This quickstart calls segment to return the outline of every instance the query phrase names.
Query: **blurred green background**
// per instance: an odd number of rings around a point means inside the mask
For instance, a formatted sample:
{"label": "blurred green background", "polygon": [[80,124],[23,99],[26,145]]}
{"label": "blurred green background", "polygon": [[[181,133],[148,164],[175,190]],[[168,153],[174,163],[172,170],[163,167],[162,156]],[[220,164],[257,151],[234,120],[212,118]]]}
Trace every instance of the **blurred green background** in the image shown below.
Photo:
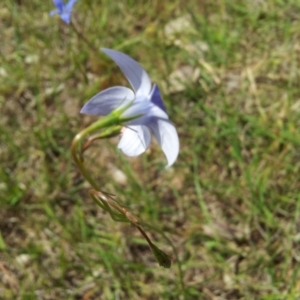
{"label": "blurred green background", "polygon": [[[54,9],[52,1],[24,0],[2,0],[0,4],[0,202],[0,299],[203,299],[300,299],[300,222],[299,217],[300,159],[300,1],[267,0],[109,1],[79,1],[75,4],[72,18],[73,26],[63,23],[58,16],[51,18],[48,12]],[[78,114],[80,109],[87,100],[99,91],[111,86],[128,84],[118,67],[98,50],[100,46],[125,52],[141,63],[151,77],[160,87],[171,119],[177,127],[181,146],[179,158],[171,169],[165,171],[166,159],[156,142],[140,157],[129,159],[116,150],[118,138],[96,143],[86,154],[86,162],[93,175],[105,190],[117,195],[117,199],[143,220],[160,228],[173,243],[177,253],[177,258],[171,246],[159,232],[147,230],[158,246],[173,257],[171,270],[159,267],[141,235],[130,224],[116,223],[93,203],[88,194],[89,187],[73,164],[69,149],[74,135],[98,118]]]}

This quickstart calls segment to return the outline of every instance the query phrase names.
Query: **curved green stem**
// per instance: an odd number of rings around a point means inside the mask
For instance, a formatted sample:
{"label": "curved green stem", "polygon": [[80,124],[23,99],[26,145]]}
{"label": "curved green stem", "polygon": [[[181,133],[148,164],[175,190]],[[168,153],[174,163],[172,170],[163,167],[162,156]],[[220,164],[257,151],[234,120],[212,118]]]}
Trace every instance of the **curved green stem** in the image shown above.
{"label": "curved green stem", "polygon": [[[96,181],[92,178],[90,174],[84,166],[83,153],[95,139],[105,138],[113,136],[119,133],[122,127],[121,125],[125,120],[121,115],[126,108],[123,108],[95,122],[77,134],[72,141],[71,152],[75,163],[85,179],[89,182],[94,189],[89,192],[91,197],[99,207],[108,212],[114,220],[124,222],[129,222],[137,228],[144,237],[156,259],[160,265],[166,268],[170,268],[171,264],[171,258],[161,250],[153,243],[144,230],[141,225],[138,218],[113,199],[111,197],[108,193],[101,191]],[[98,130],[106,128],[104,132],[95,135],[89,138],[87,142],[83,145],[81,143],[84,138]],[[177,253],[175,247],[165,235],[161,231],[155,230],[161,233],[168,240],[172,247],[177,259],[178,259]],[[182,273],[181,266],[179,266],[180,279],[182,279]],[[139,117],[136,116],[126,119],[126,121]],[[111,209],[112,207],[116,212]]]}
{"label": "curved green stem", "polygon": [[121,129],[119,117],[113,114],[109,115],[95,122],[77,134],[74,138],[72,142],[71,149],[71,153],[75,163],[81,172],[83,176],[91,185],[94,189],[99,190],[99,187],[95,180],[94,180],[84,166],[82,157],[78,155],[78,150],[80,154],[82,149],[79,150],[80,142],[88,135],[100,129],[106,128],[112,126],[113,126],[113,129],[106,131],[101,135],[98,135],[98,137],[101,136],[102,138],[110,135],[112,130],[116,131],[116,127],[117,128]]}

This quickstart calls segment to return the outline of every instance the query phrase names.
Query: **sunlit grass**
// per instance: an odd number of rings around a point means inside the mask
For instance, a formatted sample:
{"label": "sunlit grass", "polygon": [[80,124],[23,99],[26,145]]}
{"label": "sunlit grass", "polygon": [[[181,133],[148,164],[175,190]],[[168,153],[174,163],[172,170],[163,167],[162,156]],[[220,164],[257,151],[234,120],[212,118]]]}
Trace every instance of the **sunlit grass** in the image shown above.
{"label": "sunlit grass", "polygon": [[[299,1],[189,1],[184,4],[179,1],[153,1],[146,3],[131,1],[78,1],[74,8],[73,20],[76,27],[92,45],[93,49],[58,17],[50,18],[48,12],[53,9],[52,2],[4,0],[0,5],[0,112],[0,200],[0,298],[7,299],[274,299],[296,299],[300,298],[299,249],[300,89],[299,55],[300,9]],[[143,220],[161,229],[175,246],[178,258],[165,237],[155,230],[147,229],[159,247],[172,256],[174,265],[168,270],[159,267],[142,237],[131,225],[115,222],[95,205],[88,195],[89,188],[74,165],[69,150],[73,135],[96,119],[78,114],[82,105],[98,91],[113,85],[127,85],[126,80],[116,66],[97,50],[100,46],[117,49],[127,53],[140,62],[162,89],[169,115],[178,128],[181,150],[178,160],[170,170],[164,170],[166,162],[158,146],[154,145],[141,157],[129,160],[116,150],[117,139],[98,142],[87,151],[86,164],[105,190],[117,195],[117,199]],[[170,33],[170,21],[181,25],[178,31]],[[174,84],[174,71],[186,73]]]}

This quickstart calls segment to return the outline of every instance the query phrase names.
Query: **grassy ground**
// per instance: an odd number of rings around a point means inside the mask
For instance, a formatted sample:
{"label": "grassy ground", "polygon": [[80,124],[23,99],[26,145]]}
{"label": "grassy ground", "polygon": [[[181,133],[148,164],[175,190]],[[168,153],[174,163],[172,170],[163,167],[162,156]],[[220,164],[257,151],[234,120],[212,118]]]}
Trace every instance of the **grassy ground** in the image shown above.
{"label": "grassy ground", "polygon": [[[248,1],[232,0],[146,1],[77,1],[73,15],[74,27],[64,24],[58,17],[50,18],[48,12],[53,9],[52,1],[24,0],[5,0],[0,2],[0,105],[1,111],[0,126],[0,299],[7,299],[236,299],[300,299],[300,220],[300,174],[300,5],[299,1],[264,0]],[[141,157],[129,160],[116,150],[118,138],[98,143],[88,151],[86,161],[93,175],[107,191],[117,194],[117,199],[145,221],[159,227],[171,240],[177,252],[159,232],[147,230],[159,247],[173,256],[173,264],[170,270],[159,267],[141,236],[131,225],[115,222],[94,204],[88,195],[89,185],[82,179],[71,158],[69,148],[75,134],[96,119],[78,114],[82,105],[98,91],[116,84],[125,85],[126,81],[114,63],[97,50],[100,46],[123,51],[138,60],[162,89],[171,120],[177,125],[182,150],[176,163],[170,170],[164,170],[165,158],[156,143]]]}

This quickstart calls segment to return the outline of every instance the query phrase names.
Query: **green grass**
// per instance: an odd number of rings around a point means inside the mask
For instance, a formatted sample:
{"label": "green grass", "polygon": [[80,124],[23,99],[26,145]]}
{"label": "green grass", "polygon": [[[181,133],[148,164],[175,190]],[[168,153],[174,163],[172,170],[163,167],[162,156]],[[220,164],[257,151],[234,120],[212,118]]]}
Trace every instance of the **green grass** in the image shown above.
{"label": "green grass", "polygon": [[[57,17],[51,19],[47,13],[54,8],[51,2],[3,0],[0,5],[0,164],[0,299],[256,299],[300,299],[299,245],[300,187],[300,59],[300,4],[297,0],[228,1],[147,1],[78,1],[74,8],[73,21],[78,31],[92,44],[92,49],[72,27],[65,24]],[[86,154],[86,164],[103,189],[117,195],[117,200],[146,222],[160,228],[173,243],[177,253],[159,231],[146,229],[159,247],[172,256],[174,262],[170,270],[159,267],[145,241],[135,228],[125,223],[117,223],[95,205],[88,195],[89,186],[74,165],[69,150],[74,135],[97,119],[79,114],[80,109],[86,101],[98,91],[114,85],[127,85],[126,80],[112,61],[98,51],[99,46],[124,51],[140,62],[162,90],[170,118],[176,125],[180,138],[181,150],[178,160],[170,170],[163,169],[166,162],[161,149],[154,142],[146,154],[130,160],[116,150],[117,138],[96,143]],[[171,73],[189,67],[181,89],[173,82]],[[171,36],[165,29],[172,22],[179,23],[181,17],[189,24]],[[115,170],[121,170],[126,176],[126,183],[115,181]],[[195,72],[195,81],[189,78]]]}

